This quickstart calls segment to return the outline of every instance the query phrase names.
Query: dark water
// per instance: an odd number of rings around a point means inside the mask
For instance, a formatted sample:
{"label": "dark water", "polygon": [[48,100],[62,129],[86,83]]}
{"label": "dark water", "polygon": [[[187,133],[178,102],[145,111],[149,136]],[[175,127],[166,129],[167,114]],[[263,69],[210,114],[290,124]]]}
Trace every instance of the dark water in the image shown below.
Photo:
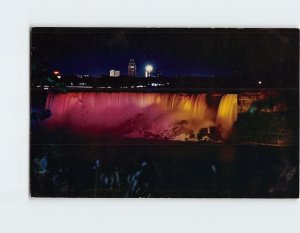
{"label": "dark water", "polygon": [[[184,143],[169,145],[160,145],[156,144],[148,145],[59,145],[52,146],[46,145],[31,145],[32,160],[31,173],[31,196],[93,197],[276,197],[290,197],[297,198],[299,189],[298,150],[298,146],[281,147],[246,145],[216,145],[193,143]],[[33,158],[42,158],[47,157],[47,164],[46,171],[42,173]]]}

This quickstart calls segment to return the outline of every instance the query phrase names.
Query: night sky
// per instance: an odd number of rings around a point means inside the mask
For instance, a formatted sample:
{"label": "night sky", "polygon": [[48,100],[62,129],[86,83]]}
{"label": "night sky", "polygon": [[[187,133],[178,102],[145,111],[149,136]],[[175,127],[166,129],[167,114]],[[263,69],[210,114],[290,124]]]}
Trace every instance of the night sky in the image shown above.
{"label": "night sky", "polygon": [[127,67],[130,57],[136,60],[138,76],[144,76],[144,68],[146,64],[152,64],[155,72],[160,72],[167,77],[176,77],[181,75],[190,76],[200,76],[221,75],[228,76],[237,74],[246,79],[266,79],[283,80],[289,82],[297,82],[299,69],[299,31],[295,29],[279,29],[275,30],[255,29],[165,29],[152,28],[150,29],[126,28],[33,28],[31,32],[31,45],[32,51],[31,62],[43,63],[53,69],[58,69],[63,74],[88,74],[93,75],[108,74],[110,69],[120,70],[122,75],[127,75]]}

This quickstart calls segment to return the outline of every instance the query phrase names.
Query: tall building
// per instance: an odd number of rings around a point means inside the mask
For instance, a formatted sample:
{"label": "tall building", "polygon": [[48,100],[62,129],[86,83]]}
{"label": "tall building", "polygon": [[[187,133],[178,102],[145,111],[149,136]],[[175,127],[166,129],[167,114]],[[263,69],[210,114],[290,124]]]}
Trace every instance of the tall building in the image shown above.
{"label": "tall building", "polygon": [[134,61],[134,59],[130,59],[130,61],[128,65],[128,76],[133,77],[137,76],[136,75],[136,65]]}

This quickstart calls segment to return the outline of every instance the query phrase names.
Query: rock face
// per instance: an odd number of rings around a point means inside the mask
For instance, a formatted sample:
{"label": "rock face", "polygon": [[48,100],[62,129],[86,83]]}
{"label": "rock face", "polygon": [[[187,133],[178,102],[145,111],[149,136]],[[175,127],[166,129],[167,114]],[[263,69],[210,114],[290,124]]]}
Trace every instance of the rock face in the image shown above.
{"label": "rock face", "polygon": [[238,94],[238,113],[244,113],[250,111],[251,111],[251,107],[255,108],[259,108],[260,111],[267,112],[273,112],[284,111],[286,110],[286,106],[282,98],[281,99],[278,97],[278,93],[277,93],[273,91],[266,91],[262,92],[248,92]]}

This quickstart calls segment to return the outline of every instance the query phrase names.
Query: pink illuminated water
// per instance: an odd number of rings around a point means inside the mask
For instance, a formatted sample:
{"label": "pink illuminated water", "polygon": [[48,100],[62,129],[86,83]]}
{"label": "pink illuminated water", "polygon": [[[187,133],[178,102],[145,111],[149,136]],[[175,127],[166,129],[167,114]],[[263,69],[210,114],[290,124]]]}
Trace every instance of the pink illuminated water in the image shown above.
{"label": "pink illuminated water", "polygon": [[126,93],[74,92],[69,93],[49,93],[47,99],[46,108],[51,110],[52,115],[46,122],[47,127],[52,129],[63,128],[75,133],[101,135],[110,135],[127,138],[151,138],[167,140],[185,140],[189,138],[193,139],[192,135],[195,135],[202,128],[212,127],[217,125],[220,128],[222,135],[227,136],[231,128],[233,123],[237,118],[236,103],[237,96],[228,94],[223,96],[220,102],[219,109],[212,109],[206,102],[206,94],[195,94],[141,93]]}

